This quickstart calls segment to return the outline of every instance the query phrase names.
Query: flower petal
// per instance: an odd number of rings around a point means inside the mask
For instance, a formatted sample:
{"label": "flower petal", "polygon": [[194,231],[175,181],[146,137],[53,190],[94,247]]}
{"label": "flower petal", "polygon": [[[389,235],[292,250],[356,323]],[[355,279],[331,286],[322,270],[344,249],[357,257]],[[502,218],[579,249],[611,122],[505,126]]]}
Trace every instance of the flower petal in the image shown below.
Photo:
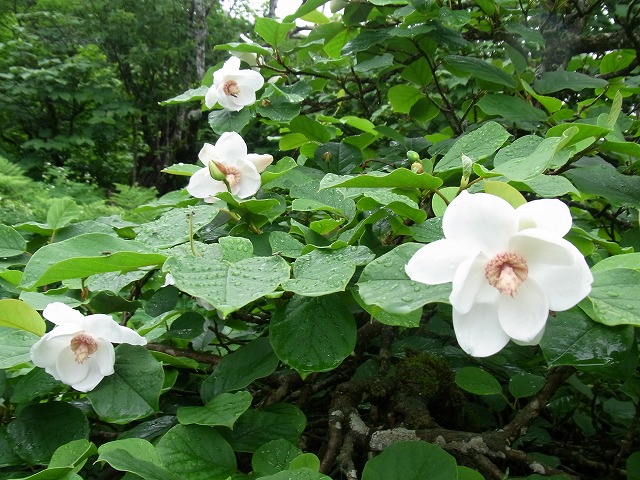
{"label": "flower petal", "polygon": [[69,347],[71,339],[73,335],[60,336],[56,337],[51,337],[51,331],[39,339],[30,349],[30,356],[33,363],[35,365],[42,368],[55,367],[59,353],[64,349]]}
{"label": "flower petal", "polygon": [[103,314],[95,314],[86,317],[86,326],[85,331],[93,337],[100,338],[112,343],[126,343],[134,345],[144,345],[148,342],[136,332],[129,328],[119,325],[111,316]]}
{"label": "flower petal", "polygon": [[518,207],[516,211],[519,221],[519,230],[531,228],[541,228],[561,237],[568,233],[572,224],[572,218],[568,207],[562,201],[555,199],[542,199],[529,202]]}
{"label": "flower petal", "polygon": [[457,340],[461,348],[470,355],[477,357],[486,357],[494,354],[500,351],[508,342],[510,338],[503,330],[499,324],[497,306],[494,304],[476,304],[472,310],[464,314],[453,309],[453,325]]}
{"label": "flower petal", "polygon": [[99,369],[99,365],[95,362],[89,362],[85,377],[80,381],[72,385],[71,385],[75,390],[83,392],[87,392],[93,390],[103,379],[105,375],[102,374]]}
{"label": "flower petal", "polygon": [[57,325],[79,325],[83,321],[84,317],[81,313],[65,304],[60,302],[55,302],[47,305],[43,311],[43,317]]}
{"label": "flower petal", "polygon": [[405,267],[405,271],[411,280],[416,281],[430,285],[434,285],[451,282],[456,271],[462,262],[475,252],[469,252],[464,243],[447,239],[441,239],[423,246],[412,256]]}
{"label": "flower petal", "polygon": [[223,73],[226,75],[233,74],[240,70],[241,62],[239,58],[233,56],[228,59],[224,62],[222,69],[218,71]]}
{"label": "flower petal", "polygon": [[553,265],[572,265],[575,261],[575,247],[568,241],[551,233],[547,230],[543,229],[532,228],[519,232],[513,236],[509,244],[509,251],[516,253],[526,260],[529,269],[538,264]]}
{"label": "flower petal", "polygon": [[212,160],[218,160],[219,155],[215,146],[208,143],[204,143],[204,144],[199,153],[198,152],[198,157],[202,164],[207,168],[209,164]]}
{"label": "flower petal", "polygon": [[99,338],[97,340],[98,347],[94,354],[90,358],[97,367],[102,376],[107,376],[114,373],[115,357],[115,351],[113,346],[109,341]]}
{"label": "flower petal", "polygon": [[570,265],[566,265],[532,264],[529,269],[529,277],[539,285],[548,299],[550,309],[554,311],[564,311],[574,306],[587,296],[591,290],[593,280],[593,276],[583,256],[573,245],[574,251],[574,263]]}
{"label": "flower petal", "polygon": [[443,229],[446,239],[464,241],[478,250],[484,251],[488,256],[492,256],[504,250],[510,237],[518,231],[518,219],[512,206],[504,200],[496,196],[484,193],[470,194],[464,191],[451,202],[445,211],[443,218]]}
{"label": "flower petal", "polygon": [[247,155],[247,146],[243,138],[236,132],[224,132],[217,141],[215,146],[220,157],[220,162],[226,165],[230,160],[244,159]]}
{"label": "flower petal", "polygon": [[217,91],[218,89],[214,83],[207,91],[204,98],[206,107],[208,108],[212,108],[214,106],[218,103],[218,93]]}
{"label": "flower petal", "polygon": [[73,351],[69,348],[59,351],[56,364],[57,379],[68,385],[73,386],[86,378],[90,368],[91,359],[87,359],[82,363],[76,362],[75,355]]}
{"label": "flower petal", "polygon": [[201,198],[206,200],[214,198],[214,195],[218,193],[227,191],[227,188],[224,182],[219,181],[212,178],[207,167],[198,170],[195,174],[192,175],[186,188],[189,194],[197,198]]}
{"label": "flower petal", "polygon": [[268,154],[255,154],[251,153],[253,154],[248,154],[246,158],[252,163],[253,163],[259,173],[263,172],[273,161],[273,156]]}
{"label": "flower petal", "polygon": [[506,295],[500,295],[498,305],[498,313],[500,324],[507,335],[515,340],[528,343],[535,339],[545,327],[549,312],[549,306],[548,301],[542,290],[534,280],[528,279],[518,287],[517,293],[513,297]]}
{"label": "flower petal", "polygon": [[246,198],[255,194],[259,189],[261,185],[261,178],[254,165],[250,162],[244,159],[235,162],[235,168],[239,171],[240,181],[236,184],[231,186],[231,192],[240,198]]}
{"label": "flower petal", "polygon": [[484,253],[480,252],[473,258],[469,258],[462,263],[456,271],[452,283],[452,291],[449,299],[452,306],[460,313],[467,313],[476,303],[496,303],[500,294],[498,291],[488,283],[485,273],[485,266],[488,259]]}

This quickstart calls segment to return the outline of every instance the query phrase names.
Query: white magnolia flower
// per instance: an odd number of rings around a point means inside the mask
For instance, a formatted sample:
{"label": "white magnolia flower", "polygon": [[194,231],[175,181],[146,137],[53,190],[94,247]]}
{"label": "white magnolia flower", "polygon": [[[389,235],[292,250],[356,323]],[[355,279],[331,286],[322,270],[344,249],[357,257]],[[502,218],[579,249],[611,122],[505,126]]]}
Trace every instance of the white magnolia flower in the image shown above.
{"label": "white magnolia flower", "polygon": [[452,292],[449,299],[453,309],[453,325],[460,347],[471,355],[479,357],[489,356],[501,350],[510,340],[523,345],[534,345],[540,342],[550,310],[561,311],[571,308],[590,292],[593,278],[583,256],[570,242],[562,238],[570,229],[572,220],[568,207],[557,199],[534,200],[515,209],[503,199],[484,193],[470,194],[465,191],[448,205],[443,217],[444,239],[426,245],[416,252],[405,267],[406,273],[412,280],[432,285],[452,282]]}
{"label": "white magnolia flower", "polygon": [[[216,201],[216,193],[229,191],[240,198],[246,198],[255,194],[261,186],[260,173],[274,160],[271,155],[248,154],[246,144],[240,135],[234,132],[224,132],[215,145],[206,143],[199,153],[199,158],[205,167],[196,172],[190,179],[187,190],[194,197],[201,198],[210,203]],[[224,180],[214,179],[211,172],[212,169],[217,171]]]}
{"label": "white magnolia flower", "polygon": [[43,312],[44,317],[56,325],[53,329],[38,340],[31,348],[30,354],[33,364],[44,369],[56,379],[82,392],[91,391],[104,377],[114,373],[115,353],[112,343],[126,343],[134,345],[146,345],[146,340],[134,331],[126,327],[120,326],[110,315],[98,314],[85,316],[63,303],[57,302],[48,305]]}
{"label": "white magnolia flower", "polygon": [[213,85],[210,87],[205,96],[205,103],[208,108],[212,108],[218,102],[225,110],[237,111],[241,110],[244,106],[251,105],[256,102],[256,91],[260,89],[264,84],[264,79],[260,73],[252,70],[241,70],[240,67],[241,60],[236,57],[231,57],[226,61],[221,69],[213,73]]}

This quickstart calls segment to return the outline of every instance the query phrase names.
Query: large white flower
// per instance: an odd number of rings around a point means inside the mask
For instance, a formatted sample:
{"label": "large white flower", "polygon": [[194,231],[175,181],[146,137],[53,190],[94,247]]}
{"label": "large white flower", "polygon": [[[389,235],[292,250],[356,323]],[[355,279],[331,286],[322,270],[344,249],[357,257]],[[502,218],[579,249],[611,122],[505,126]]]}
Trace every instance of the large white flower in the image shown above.
{"label": "large white flower", "polygon": [[562,311],[571,308],[590,292],[593,278],[583,256],[570,242],[562,238],[570,229],[572,220],[568,207],[557,199],[534,200],[515,209],[502,198],[483,193],[471,194],[463,192],[447,206],[443,219],[444,239],[426,245],[416,252],[405,267],[406,273],[412,280],[432,285],[452,282],[452,292],[449,299],[453,309],[453,325],[458,342],[463,350],[473,356],[482,357],[497,353],[511,340],[519,344],[532,345],[538,344],[544,332],[549,310]]}
{"label": "large white flower", "polygon": [[237,111],[241,110],[244,106],[251,105],[256,102],[256,91],[260,89],[264,84],[264,79],[260,73],[252,70],[240,70],[241,59],[235,57],[231,57],[224,64],[222,68],[213,73],[213,85],[210,87],[205,96],[205,103],[208,108],[212,108],[218,102],[225,110]]}
{"label": "large white flower", "polygon": [[[234,132],[224,132],[214,146],[206,142],[199,154],[199,158],[205,167],[195,173],[190,179],[187,190],[194,197],[201,198],[210,203],[216,201],[216,194],[230,190],[233,194],[241,198],[246,198],[255,194],[261,186],[260,173],[274,160],[271,155],[248,154],[246,144],[240,135]],[[212,168],[218,171],[224,180],[214,179],[211,172]]]}
{"label": "large white flower", "polygon": [[53,329],[38,340],[31,348],[30,354],[33,364],[44,369],[56,379],[82,392],[91,391],[104,377],[114,373],[115,355],[113,343],[126,343],[134,345],[146,345],[146,340],[133,330],[120,325],[109,315],[99,314],[84,316],[79,312],[60,302],[48,304],[43,313],[44,317],[56,325]]}

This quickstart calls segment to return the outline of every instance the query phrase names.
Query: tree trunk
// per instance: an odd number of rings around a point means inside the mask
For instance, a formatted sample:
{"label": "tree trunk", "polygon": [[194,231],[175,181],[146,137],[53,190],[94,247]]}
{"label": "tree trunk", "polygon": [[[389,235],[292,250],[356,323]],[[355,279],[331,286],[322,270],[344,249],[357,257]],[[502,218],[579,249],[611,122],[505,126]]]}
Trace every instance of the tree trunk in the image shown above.
{"label": "tree trunk", "polygon": [[276,16],[276,12],[278,1],[279,0],[269,0],[269,5],[267,17],[270,18],[275,18]]}

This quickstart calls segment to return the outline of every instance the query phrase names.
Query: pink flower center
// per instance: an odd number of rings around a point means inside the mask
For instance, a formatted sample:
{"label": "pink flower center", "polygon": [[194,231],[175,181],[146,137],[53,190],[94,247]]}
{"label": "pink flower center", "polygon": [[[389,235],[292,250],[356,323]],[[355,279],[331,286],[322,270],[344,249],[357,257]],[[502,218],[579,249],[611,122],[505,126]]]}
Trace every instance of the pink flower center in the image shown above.
{"label": "pink flower center", "polygon": [[227,80],[229,81],[225,81],[223,87],[223,91],[225,95],[230,96],[237,97],[240,92],[240,89],[238,83],[234,80]]}
{"label": "pink flower center", "polygon": [[528,270],[526,262],[523,258],[516,254],[511,252],[505,252],[497,255],[488,262],[485,267],[485,275],[490,285],[494,287],[501,293],[513,297],[517,292],[518,287],[525,281],[528,275]]}
{"label": "pink flower center", "polygon": [[83,332],[78,333],[71,339],[70,346],[75,355],[75,361],[80,364],[81,364],[91,355],[97,351],[98,347],[97,341],[90,335]]}

